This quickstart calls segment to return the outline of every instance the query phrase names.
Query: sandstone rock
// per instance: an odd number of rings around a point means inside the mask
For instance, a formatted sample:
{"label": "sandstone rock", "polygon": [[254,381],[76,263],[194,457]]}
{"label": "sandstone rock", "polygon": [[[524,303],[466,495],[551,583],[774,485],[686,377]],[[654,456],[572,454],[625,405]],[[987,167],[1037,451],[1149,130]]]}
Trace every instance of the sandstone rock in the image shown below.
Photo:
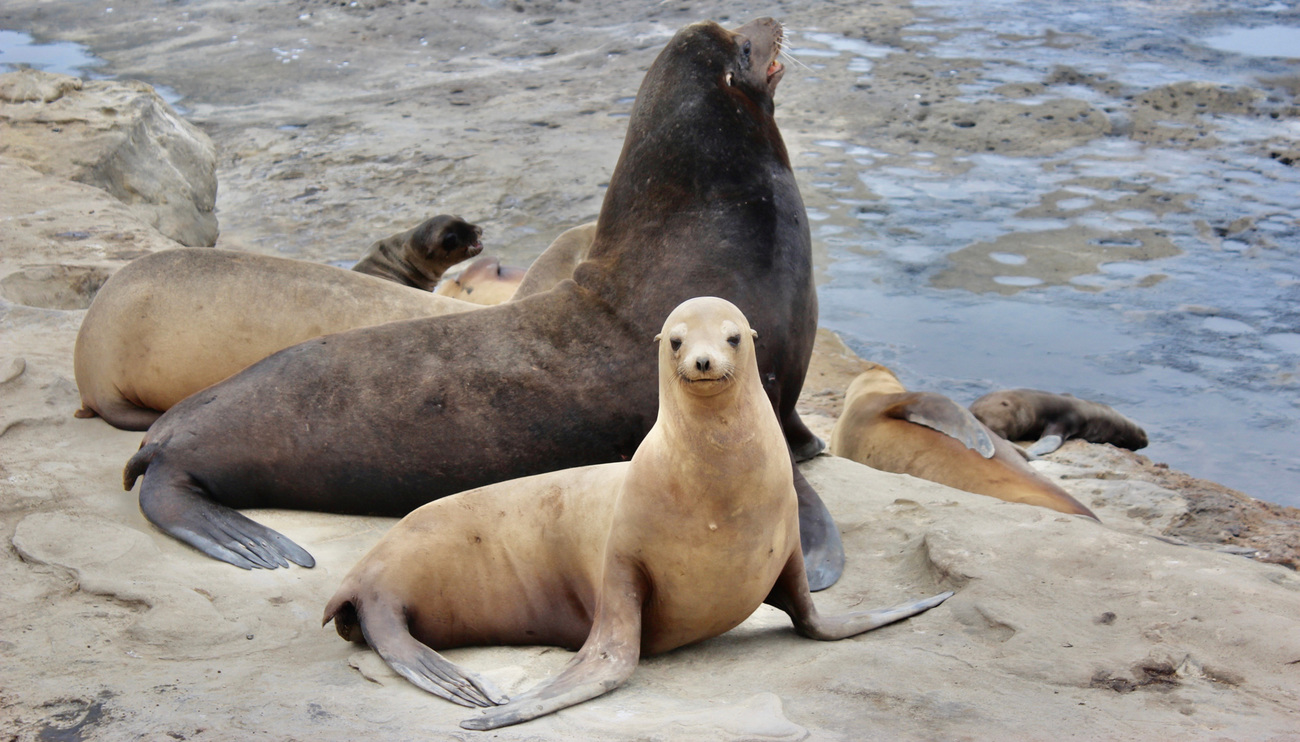
{"label": "sandstone rock", "polygon": [[207,135],[182,119],[146,84],[139,82],[82,81],[71,77],[31,70],[0,75],[0,154],[23,161],[40,171],[101,188],[126,204],[166,236],[187,246],[213,246],[218,232],[214,211],[216,195],[215,148]]}

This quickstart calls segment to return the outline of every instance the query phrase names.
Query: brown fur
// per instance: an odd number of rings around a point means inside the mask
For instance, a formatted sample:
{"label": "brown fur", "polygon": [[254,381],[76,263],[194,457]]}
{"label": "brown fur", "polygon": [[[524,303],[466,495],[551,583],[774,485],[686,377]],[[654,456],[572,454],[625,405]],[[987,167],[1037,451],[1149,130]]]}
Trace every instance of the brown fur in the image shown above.
{"label": "brown fur", "polygon": [[[645,341],[679,302],[700,294],[719,295],[737,304],[763,333],[756,350],[765,392],[797,454],[810,455],[822,447],[794,410],[814,342],[817,312],[806,214],[774,119],[771,95],[778,76],[765,75],[768,59],[740,53],[748,37],[705,22],[679,32],[650,67],[637,99],[587,260],[551,290],[473,312],[370,327],[300,343],[180,403],[155,423],[123,474],[128,489],[142,473],[141,510],[157,526],[212,556],[246,568],[278,566],[287,557],[308,563],[306,552],[281,553],[283,537],[233,511],[245,507],[286,507],[336,512],[404,514],[431,500],[494,482],[565,468],[630,458],[656,418],[654,349]],[[818,589],[834,582],[844,566],[842,546],[828,510],[796,470],[791,470],[800,500],[801,531],[811,581]],[[774,51],[780,28],[770,20],[746,26],[756,47]]]}
{"label": "brown fur", "polygon": [[440,215],[431,218],[412,229],[377,241],[351,269],[425,291],[432,290],[446,270],[452,266],[476,255],[482,250],[481,228],[450,215]]}
{"label": "brown fur", "polygon": [[[563,673],[508,703],[462,725],[481,730],[524,721],[609,691],[629,677],[640,655],[660,653],[718,635],[738,625],[766,600],[790,612],[800,633],[822,639],[840,638],[888,623],[880,612],[822,620],[811,605],[800,549],[798,507],[786,443],[759,379],[751,330],[737,307],[717,298],[701,298],[682,303],[665,321],[659,347],[659,416],[630,462],[577,468],[486,487],[426,505],[403,519],[353,568],[325,610],[325,622],[334,619],[340,635],[353,640],[359,631],[392,667],[427,690],[465,705],[492,705],[507,700],[488,683],[430,651],[469,644],[553,644],[582,650]],[[940,603],[947,595],[885,613],[894,621]]]}
{"label": "brown fur", "polygon": [[577,266],[586,260],[597,233],[597,222],[591,222],[567,230],[559,235],[551,244],[529,267],[514,296],[520,298],[549,290],[563,280],[572,277]]}
{"label": "brown fur", "polygon": [[319,335],[380,323],[471,310],[475,306],[327,265],[209,248],[185,248],[159,252],[139,258],[118,271],[100,289],[82,321],[74,349],[75,376],[83,406],[77,417],[102,416],[110,425],[129,430],[145,430],[167,409],[194,393],[224,379],[279,350]]}
{"label": "brown fur", "polygon": [[1032,389],[1016,389],[991,392],[976,400],[970,407],[972,413],[991,429],[1009,440],[1018,441],[1038,440],[1046,436],[1057,435],[1061,442],[1075,437],[1094,443],[1108,443],[1132,450],[1139,450],[1148,444],[1147,434],[1138,424],[1105,404]]}
{"label": "brown fur", "polygon": [[[980,423],[966,410],[945,397],[930,393],[908,392],[888,368],[876,366],[857,377],[848,389],[843,413],[834,427],[830,448],[832,453],[884,471],[911,475],[963,490],[1009,501],[1036,505],[1067,513],[1096,517],[1087,507],[1027,465],[1015,447]],[[962,440],[958,431],[972,431],[972,438],[983,432],[992,444],[992,456],[986,457]],[[916,409],[927,410],[924,424],[911,419]]]}

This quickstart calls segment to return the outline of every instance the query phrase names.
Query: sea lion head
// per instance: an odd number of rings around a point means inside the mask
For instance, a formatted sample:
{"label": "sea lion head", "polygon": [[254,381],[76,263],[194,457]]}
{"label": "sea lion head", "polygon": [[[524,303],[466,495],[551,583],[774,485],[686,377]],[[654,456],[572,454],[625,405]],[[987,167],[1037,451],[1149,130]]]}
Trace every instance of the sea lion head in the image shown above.
{"label": "sea lion head", "polygon": [[674,390],[698,397],[712,397],[735,387],[744,374],[757,377],[754,341],[758,333],[749,327],[748,321],[740,310],[728,301],[714,297],[700,297],[683,302],[669,316],[656,339],[659,343],[661,392]]}
{"label": "sea lion head", "polygon": [[734,69],[729,69],[722,79],[727,85],[745,90],[755,97],[762,95],[770,100],[784,72],[784,67],[778,59],[784,38],[781,24],[768,16],[756,19],[729,33],[733,48],[733,59]]}
{"label": "sea lion head", "polygon": [[482,229],[457,217],[444,215],[429,219],[418,227],[411,236],[409,247],[413,258],[426,263],[449,266],[479,254],[482,249],[481,237]]}
{"label": "sea lion head", "polygon": [[853,379],[846,391],[846,401],[865,395],[902,393],[906,390],[892,370],[885,366],[874,362],[863,362],[863,371]]}

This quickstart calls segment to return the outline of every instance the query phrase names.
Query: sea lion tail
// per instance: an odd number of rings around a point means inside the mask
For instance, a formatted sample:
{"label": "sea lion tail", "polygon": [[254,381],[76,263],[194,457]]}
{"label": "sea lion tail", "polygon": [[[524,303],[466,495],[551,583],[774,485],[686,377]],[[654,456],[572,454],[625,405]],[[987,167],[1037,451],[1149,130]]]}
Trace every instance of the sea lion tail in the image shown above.
{"label": "sea lion tail", "polygon": [[125,491],[130,491],[139,477],[145,473],[158,450],[157,443],[142,443],[139,449],[129,460],[124,468],[123,483]]}
{"label": "sea lion tail", "polygon": [[360,599],[341,589],[326,609],[326,621],[333,617],[341,634],[344,627],[337,622],[341,617],[345,624],[354,616],[366,643],[375,650],[389,667],[421,689],[457,704],[473,708],[500,705],[508,702],[509,698],[486,679],[451,662],[412,636],[401,606],[391,601],[378,598]]}

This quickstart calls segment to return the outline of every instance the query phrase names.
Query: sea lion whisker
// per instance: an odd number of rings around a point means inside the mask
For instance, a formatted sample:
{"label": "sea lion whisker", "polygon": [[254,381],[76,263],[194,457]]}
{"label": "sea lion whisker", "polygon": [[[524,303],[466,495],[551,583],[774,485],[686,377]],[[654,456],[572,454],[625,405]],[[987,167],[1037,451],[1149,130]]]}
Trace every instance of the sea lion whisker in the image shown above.
{"label": "sea lion whisker", "polygon": [[806,70],[811,71],[811,67],[796,58],[787,50],[783,48],[779,50],[778,54],[790,62]]}

